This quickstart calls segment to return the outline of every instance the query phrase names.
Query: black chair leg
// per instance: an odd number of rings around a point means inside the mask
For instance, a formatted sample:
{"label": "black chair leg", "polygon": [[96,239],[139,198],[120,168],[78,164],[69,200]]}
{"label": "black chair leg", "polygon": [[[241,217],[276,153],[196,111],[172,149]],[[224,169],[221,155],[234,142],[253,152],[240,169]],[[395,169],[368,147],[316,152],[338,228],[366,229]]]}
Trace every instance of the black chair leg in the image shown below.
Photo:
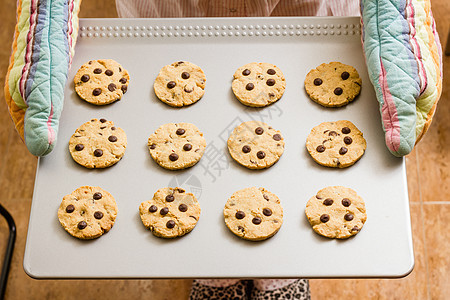
{"label": "black chair leg", "polygon": [[4,299],[9,271],[13,253],[16,236],[16,228],[14,220],[7,210],[0,204],[0,213],[6,220],[8,224],[10,233],[6,250],[3,264],[1,273],[0,284],[0,300]]}

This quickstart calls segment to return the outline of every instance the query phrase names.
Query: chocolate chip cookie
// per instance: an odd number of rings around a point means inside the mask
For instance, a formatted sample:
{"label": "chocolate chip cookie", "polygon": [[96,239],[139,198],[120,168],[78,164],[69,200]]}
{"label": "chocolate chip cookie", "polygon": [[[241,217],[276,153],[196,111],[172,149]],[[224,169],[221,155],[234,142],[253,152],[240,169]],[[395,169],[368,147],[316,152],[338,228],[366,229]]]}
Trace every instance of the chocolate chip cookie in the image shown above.
{"label": "chocolate chip cookie", "polygon": [[72,157],[77,163],[87,168],[105,168],[113,165],[119,161],[123,156],[125,152],[127,144],[127,138],[125,132],[121,128],[114,126],[113,122],[102,118],[101,120],[94,119],[81,125],[72,136],[69,141],[69,150]]}
{"label": "chocolate chip cookie", "polygon": [[90,103],[97,105],[105,105],[120,100],[127,91],[130,77],[127,71],[117,62],[111,59],[103,59],[99,60],[93,60],[86,63],[79,69],[74,78],[75,91],[81,98]]}
{"label": "chocolate chip cookie", "polygon": [[202,69],[198,66],[190,62],[183,61],[179,61],[163,67],[160,71],[154,83],[154,91],[157,97],[163,102],[174,107],[179,107],[191,105],[201,99],[204,94],[205,85],[206,81],[206,77]]}
{"label": "chocolate chip cookie", "polygon": [[240,164],[250,169],[259,169],[268,168],[278,161],[284,151],[284,139],[280,131],[276,130],[265,123],[257,121],[249,121],[237,126],[230,135],[227,143],[229,152],[233,159],[237,161]]}
{"label": "chocolate chip cookie", "polygon": [[330,238],[346,239],[360,232],[367,218],[365,204],[362,198],[353,190],[349,188],[340,186],[332,186],[321,189],[316,195],[309,199],[306,206],[305,213],[314,231],[323,236]]}
{"label": "chocolate chip cookie", "polygon": [[313,159],[318,163],[324,166],[331,167],[343,168],[351,166],[361,158],[365,151],[366,147],[366,141],[363,136],[363,134],[352,122],[345,120],[333,122],[325,122],[313,128],[307,138],[306,143],[306,148]]}
{"label": "chocolate chip cookie", "polygon": [[236,97],[242,104],[253,107],[265,107],[279,100],[283,95],[286,85],[285,78],[281,70],[275,65],[268,63],[259,63],[253,62],[238,68],[234,75],[234,78],[232,84],[232,89]]}
{"label": "chocolate chip cookie", "polygon": [[278,232],[283,222],[283,209],[277,196],[263,188],[250,187],[235,192],[228,200],[224,208],[224,218],[226,226],[236,235],[247,240],[258,241],[268,239]]}
{"label": "chocolate chip cookie", "polygon": [[161,126],[148,138],[148,146],[151,157],[161,166],[164,168],[172,170],[188,168],[196,164],[201,159],[206,147],[206,142],[202,132],[194,125],[189,123],[169,123]]}
{"label": "chocolate chip cookie", "polygon": [[58,210],[58,219],[65,230],[71,235],[80,239],[92,239],[97,238],[107,232],[113,227],[117,214],[118,209],[115,200],[111,194],[99,187],[83,186],[64,197]]}
{"label": "chocolate chip cookie", "polygon": [[324,63],[309,72],[306,77],[304,82],[306,91],[312,100],[321,105],[327,107],[341,107],[354,100],[356,96],[360,93],[362,81],[357,71],[354,67],[337,62],[331,62],[329,64]]}
{"label": "chocolate chip cookie", "polygon": [[173,238],[182,236],[193,230],[197,223],[200,217],[201,209],[196,197],[191,193],[186,193],[184,189],[178,188],[171,188],[167,187],[158,190],[154,195],[152,200],[142,202],[139,208],[140,216],[144,226],[151,230],[154,235],[163,238]]}

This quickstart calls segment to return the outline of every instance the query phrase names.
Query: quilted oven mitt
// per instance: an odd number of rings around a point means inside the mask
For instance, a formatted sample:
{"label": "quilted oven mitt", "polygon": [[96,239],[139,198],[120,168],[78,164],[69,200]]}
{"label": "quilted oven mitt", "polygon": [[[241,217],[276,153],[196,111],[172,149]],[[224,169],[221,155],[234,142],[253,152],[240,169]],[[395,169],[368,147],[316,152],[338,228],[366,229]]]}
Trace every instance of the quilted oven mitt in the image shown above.
{"label": "quilted oven mitt", "polygon": [[361,11],[363,27],[362,40],[370,79],[374,87],[379,103],[386,144],[390,152],[396,156],[404,156],[411,152],[415,144],[420,141],[430,125],[442,90],[442,51],[431,10],[431,4],[429,0],[361,0]]}
{"label": "quilted oven mitt", "polygon": [[10,114],[18,132],[24,140],[28,149],[33,155],[42,156],[50,153],[56,143],[59,120],[63,105],[64,95],[64,89],[68,72],[74,52],[74,48],[78,31],[78,14],[81,0],[17,0],[17,22],[10,61],[4,91]]}

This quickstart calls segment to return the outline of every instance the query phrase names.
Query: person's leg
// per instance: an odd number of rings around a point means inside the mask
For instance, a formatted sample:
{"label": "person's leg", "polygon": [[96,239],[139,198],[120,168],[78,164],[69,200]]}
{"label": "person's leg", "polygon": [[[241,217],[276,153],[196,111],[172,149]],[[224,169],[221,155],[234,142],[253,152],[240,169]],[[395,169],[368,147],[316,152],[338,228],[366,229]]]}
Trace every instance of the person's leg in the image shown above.
{"label": "person's leg", "polygon": [[263,280],[253,280],[253,288],[251,294],[251,300],[262,300],[283,299],[310,300],[309,282],[305,279],[265,279]]}
{"label": "person's leg", "polygon": [[202,280],[198,279],[194,280],[192,285],[189,300],[215,299],[217,300],[221,299],[228,300],[228,299],[235,300],[248,299],[246,291],[247,287],[247,282],[243,280],[231,279],[218,279]]}

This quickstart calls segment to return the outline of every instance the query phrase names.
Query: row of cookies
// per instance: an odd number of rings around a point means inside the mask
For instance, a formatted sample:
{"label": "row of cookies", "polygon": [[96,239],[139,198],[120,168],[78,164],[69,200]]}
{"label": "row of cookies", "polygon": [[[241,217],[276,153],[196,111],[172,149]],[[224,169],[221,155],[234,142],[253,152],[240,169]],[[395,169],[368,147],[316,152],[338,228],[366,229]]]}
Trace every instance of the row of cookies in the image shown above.
{"label": "row of cookies", "polygon": [[[124,155],[127,145],[127,138],[123,129],[116,127],[112,121],[103,119],[93,119],[81,125],[72,136],[69,141],[69,150],[73,159],[81,165],[87,168],[103,168],[111,166],[118,162]],[[332,122],[324,122],[312,129],[306,140],[306,147],[312,158],[318,163],[325,166],[343,168],[351,166],[362,157],[366,148],[366,142],[361,131],[352,123],[346,120]],[[188,123],[167,123],[159,127],[148,139],[148,148],[151,156],[161,167],[172,170],[183,169],[193,166],[201,159],[206,147],[206,141],[202,133],[195,125]],[[285,142],[281,132],[263,122],[255,121],[249,121],[241,124],[235,128],[230,135],[227,144],[231,157],[240,164],[250,169],[259,169],[268,168],[278,161],[284,152]]]}
{"label": "row of cookies", "polygon": [[[280,229],[283,223],[283,209],[279,198],[273,193],[263,188],[252,187],[236,191],[227,201],[223,210],[224,221],[229,230],[239,237],[247,240],[256,241],[266,240],[276,234]],[[364,201],[354,190],[340,186],[332,186],[321,190],[307,202],[305,210],[306,216],[315,232],[325,237],[343,239],[356,235],[362,228],[367,218]],[[110,230],[114,225],[118,210],[116,202],[111,194],[99,187],[83,186],[64,197],[58,210],[58,218],[63,228],[71,235],[80,239],[92,239],[97,238]],[[193,230],[199,220],[201,212],[200,204],[192,193],[186,193],[185,189],[168,187],[157,190],[152,199],[142,202],[139,207],[139,212],[143,225],[151,231],[155,236],[165,238],[173,238],[182,236]]]}
{"label": "row of cookies", "polygon": [[[117,62],[111,59],[102,59],[87,62],[79,69],[74,78],[75,91],[83,100],[96,105],[106,105],[121,99],[128,89],[130,78],[129,73]],[[354,67],[337,62],[332,62],[327,64],[322,64],[308,73],[304,83],[306,91],[315,102],[327,107],[340,107],[352,101],[360,93],[361,85],[361,79],[357,71]],[[286,80],[281,70],[275,65],[268,63],[259,63],[253,62],[238,68],[233,75],[232,90],[237,99],[244,105],[254,107],[265,107],[277,101],[283,96],[286,86]],[[153,86],[156,96],[163,102],[174,107],[181,107],[190,105],[201,99],[205,93],[206,77],[202,69],[191,62],[179,61],[163,67],[156,78]]]}

